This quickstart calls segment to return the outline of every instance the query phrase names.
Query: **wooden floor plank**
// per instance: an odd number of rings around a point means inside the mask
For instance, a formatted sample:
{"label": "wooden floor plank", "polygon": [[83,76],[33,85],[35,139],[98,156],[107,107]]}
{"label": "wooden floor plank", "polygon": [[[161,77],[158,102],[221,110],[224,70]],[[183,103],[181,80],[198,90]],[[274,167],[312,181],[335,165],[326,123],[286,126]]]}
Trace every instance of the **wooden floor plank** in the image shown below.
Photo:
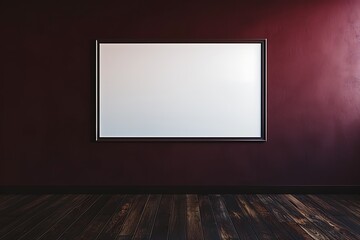
{"label": "wooden floor plank", "polygon": [[357,201],[349,201],[344,199],[339,196],[330,195],[325,198],[329,201],[335,201],[335,204],[342,207],[343,209],[356,218],[360,220],[360,207],[357,206]]}
{"label": "wooden floor plank", "polygon": [[360,226],[359,221],[355,219],[357,218],[351,217],[349,217],[349,215],[339,207],[333,204],[330,204],[322,199],[315,195],[309,195],[305,196],[307,200],[307,201],[313,204],[315,208],[317,208],[321,209],[322,214],[331,216],[340,222],[345,226],[347,226],[349,231],[353,233],[358,237],[360,238]]}
{"label": "wooden floor plank", "polygon": [[318,209],[314,207],[307,201],[305,201],[305,204],[298,199],[298,198],[302,198],[301,195],[293,196],[295,195],[288,194],[284,196],[298,209],[299,209],[304,216],[312,221],[316,222],[319,226],[327,232],[329,236],[330,236],[334,239],[338,239],[351,240],[355,238],[355,237],[352,233],[348,231],[339,224],[338,221],[334,221],[330,218],[320,213]]}
{"label": "wooden floor plank", "polygon": [[328,224],[327,228],[332,236],[337,239],[352,240],[357,238],[356,233],[351,231],[345,224],[335,217],[333,217],[330,213],[328,214],[324,214],[324,206],[319,206],[315,204],[310,200],[303,195],[288,195],[289,199],[296,205],[303,208],[306,207],[312,215],[324,222]]}
{"label": "wooden floor plank", "polygon": [[168,240],[185,240],[186,238],[186,199],[185,195],[176,195],[172,196],[174,197],[173,203],[171,209],[169,224]]}
{"label": "wooden floor plank", "polygon": [[161,199],[161,195],[150,195],[148,201],[146,205],[135,233],[133,239],[139,240],[142,239],[150,239],[150,238],[153,228],[155,220],[158,210]]}
{"label": "wooden floor plank", "polygon": [[288,213],[289,212],[283,209],[280,205],[271,198],[269,196],[261,195],[255,195],[272,214],[276,221],[283,224],[285,229],[286,230],[291,234],[292,238],[292,239],[296,239],[300,240],[302,239],[306,240],[310,240],[314,239],[302,228],[298,225]]}
{"label": "wooden floor plank", "polygon": [[325,235],[323,233],[320,229],[307,219],[299,212],[294,208],[285,204],[280,200],[278,199],[279,195],[272,195],[270,196],[269,196],[279,208],[297,224],[310,236],[314,239],[319,240],[328,240],[329,238]]}
{"label": "wooden floor plank", "polygon": [[156,216],[154,225],[151,237],[152,240],[163,239],[167,239],[169,228],[169,222],[171,210],[171,208],[173,205],[173,196],[171,195],[165,194],[167,195],[163,195],[159,206],[158,212]]}
{"label": "wooden floor plank", "polygon": [[258,239],[258,237],[252,225],[250,217],[246,211],[240,207],[234,195],[226,194],[227,195],[223,195],[223,199],[224,199],[227,210],[236,230],[240,239],[249,240]]}
{"label": "wooden floor plank", "polygon": [[360,221],[360,218],[356,212],[354,212],[350,207],[349,209],[349,204],[348,204],[341,202],[341,199],[337,199],[332,196],[324,195],[317,195],[317,197],[340,210],[346,215],[350,216],[358,221]]}
{"label": "wooden floor plank", "polygon": [[133,203],[133,206],[129,212],[129,213],[126,219],[118,236],[117,235],[117,239],[121,240],[125,240],[132,239],[133,236],[136,230],[145,207],[149,197],[148,195],[138,195],[135,199]]}
{"label": "wooden floor plank", "polygon": [[230,194],[220,195],[216,194],[206,195],[187,194],[167,195],[110,195],[58,194],[56,195],[0,195],[0,225],[0,240],[25,240],[29,239],[46,240],[64,240],[68,239],[81,240],[88,240],[163,239],[175,240],[179,239],[188,240],[250,239],[257,240],[264,239],[315,240],[332,240],[336,239],[353,240],[360,239],[360,195],[322,195],[260,194],[234,195]]}
{"label": "wooden floor plank", "polygon": [[330,194],[329,197],[338,201],[339,201],[350,204],[350,205],[354,205],[357,209],[360,209],[360,196],[358,195],[352,194],[342,195],[338,195]]}
{"label": "wooden floor plank", "polygon": [[256,196],[252,195],[245,195],[246,199],[253,208],[257,214],[257,219],[269,228],[274,235],[277,239],[297,239],[291,234],[289,232],[288,226],[278,221],[276,221],[276,219],[272,214],[262,203]]}
{"label": "wooden floor plank", "polygon": [[201,221],[203,232],[204,239],[209,240],[220,240],[220,238],[217,226],[215,220],[213,212],[209,198],[205,195],[199,195],[198,197],[199,201],[199,205],[200,211]]}
{"label": "wooden floor plank", "polygon": [[300,227],[304,229],[312,238],[322,240],[328,240],[333,238],[327,234],[326,231],[322,230],[316,222],[312,221],[304,216],[296,207],[285,198],[282,195],[270,196],[277,201],[280,207],[284,209],[295,222],[300,225]]}
{"label": "wooden floor plank", "polygon": [[27,233],[33,228],[40,222],[47,218],[49,214],[50,214],[59,206],[70,200],[70,196],[66,195],[61,195],[63,196],[59,196],[56,200],[52,201],[48,201],[49,204],[45,207],[33,214],[33,215],[29,216],[27,220],[18,225],[11,231],[1,236],[0,239],[5,240],[9,240],[18,239],[20,238]]}
{"label": "wooden floor plank", "polygon": [[10,211],[17,208],[23,204],[27,204],[28,203],[33,199],[37,198],[37,196],[35,195],[15,195],[7,201],[2,202],[2,203],[0,206],[0,214],[4,214],[3,210],[8,211]]}
{"label": "wooden floor plank", "polygon": [[221,239],[239,239],[239,237],[232,222],[228,212],[225,206],[225,204],[221,196],[222,195],[210,195],[209,197],[212,207],[214,213],[214,217],[217,225],[219,234]]}
{"label": "wooden floor plank", "polygon": [[112,216],[108,222],[106,224],[100,234],[97,238],[97,240],[111,240],[116,239],[120,232],[130,209],[131,209],[136,196],[134,195],[126,195],[122,201],[123,202],[119,203],[118,208],[114,210],[114,212]]}
{"label": "wooden floor plank", "polygon": [[110,200],[111,196],[109,195],[101,195],[95,203],[72,224],[64,232],[58,239],[61,240],[68,240],[79,239],[79,237],[88,226],[88,225],[100,211],[107,203]]}
{"label": "wooden floor plank", "polygon": [[187,208],[186,210],[187,214],[187,222],[186,226],[187,236],[187,240],[202,240],[204,239],[203,232],[201,224],[201,220],[199,204],[198,198],[196,194],[188,194],[187,196],[186,194]]}
{"label": "wooden floor plank", "polygon": [[251,223],[256,231],[257,235],[259,239],[279,239],[278,236],[274,235],[270,228],[262,219],[262,217],[257,211],[249,202],[244,195],[237,195],[236,198],[241,208],[245,209],[245,210],[250,217],[250,219]]}
{"label": "wooden floor plank", "polygon": [[[12,204],[19,199],[21,198],[17,195],[0,195],[0,210],[7,208]],[[21,196],[24,197],[26,196]]]}
{"label": "wooden floor plank", "polygon": [[[16,203],[9,206],[7,208],[0,211],[0,215],[3,217],[0,220],[0,225],[4,227],[5,226],[9,223],[12,222],[12,219],[17,219],[20,217],[18,216],[23,216],[28,213],[32,214],[32,211],[38,206],[46,201],[50,196],[51,195],[44,195],[40,196],[34,195],[33,196],[29,196],[22,198],[21,197],[21,201],[15,201]],[[53,199],[57,196],[52,196]]]}
{"label": "wooden floor plank", "polygon": [[28,199],[29,201],[26,205],[26,203],[21,204],[18,209],[8,208],[12,210],[7,213],[2,213],[0,221],[1,226],[0,231],[0,236],[4,236],[8,233],[14,230],[23,223],[28,221],[28,219],[38,212],[52,204],[54,200],[57,200],[64,196],[59,196],[51,195],[53,196],[45,195],[41,195],[43,196],[38,196],[34,198]]}
{"label": "wooden floor plank", "polygon": [[88,225],[86,228],[77,239],[86,240],[90,240],[95,239],[99,236],[103,229],[105,225],[109,220],[112,216],[114,212],[121,203],[123,200],[124,196],[122,195],[115,195],[110,197],[110,199],[98,213]]}
{"label": "wooden floor plank", "polygon": [[64,201],[62,205],[48,215],[49,216],[42,221],[41,221],[36,225],[29,231],[28,232],[23,234],[18,240],[29,239],[36,239],[38,238],[51,227],[57,222],[59,221],[65,216],[72,210],[78,206],[90,196],[84,195],[74,195],[71,197],[73,198],[68,201]]}
{"label": "wooden floor plank", "polygon": [[57,222],[50,228],[39,237],[38,240],[42,239],[43,240],[53,239],[57,239],[75,222],[97,201],[100,196],[98,195],[91,195],[90,198],[86,199],[83,203],[76,207],[72,210],[64,217],[59,221]]}
{"label": "wooden floor plank", "polygon": [[17,196],[14,194],[0,194],[0,207],[2,203],[5,202],[10,199],[13,199]]}

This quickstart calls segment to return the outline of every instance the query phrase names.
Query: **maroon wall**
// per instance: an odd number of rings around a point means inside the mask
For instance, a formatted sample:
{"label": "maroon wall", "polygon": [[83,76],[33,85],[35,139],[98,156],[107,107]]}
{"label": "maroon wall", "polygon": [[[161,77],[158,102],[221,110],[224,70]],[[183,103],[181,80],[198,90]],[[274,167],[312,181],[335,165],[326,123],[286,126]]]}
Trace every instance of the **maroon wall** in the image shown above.
{"label": "maroon wall", "polygon": [[[2,2],[0,6],[1,30],[1,58],[0,179],[0,185],[238,185],[360,185],[360,151],[360,1],[339,0],[335,1],[218,1],[214,4],[197,1],[185,1],[169,2],[129,0],[112,2],[88,3],[58,1],[54,4],[29,1],[22,3]],[[105,38],[147,40],[199,40],[268,38],[268,143],[205,143],[158,142],[128,143],[94,143],[94,40],[98,38]]]}

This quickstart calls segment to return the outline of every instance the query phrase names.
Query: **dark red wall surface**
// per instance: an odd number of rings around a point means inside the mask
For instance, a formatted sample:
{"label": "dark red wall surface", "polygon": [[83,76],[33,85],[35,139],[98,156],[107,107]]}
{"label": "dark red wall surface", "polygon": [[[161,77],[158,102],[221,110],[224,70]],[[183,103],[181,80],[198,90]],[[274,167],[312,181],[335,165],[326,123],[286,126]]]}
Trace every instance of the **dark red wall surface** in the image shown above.
{"label": "dark red wall surface", "polygon": [[[181,185],[232,186],[255,185],[360,185],[360,1],[333,0],[323,1],[249,1],[175,1],[147,1],[131,0],[93,3],[76,1],[49,1],[42,3],[34,1],[12,1],[0,3],[1,32],[0,61],[1,74],[0,97],[1,110],[0,127],[0,185]],[[268,38],[268,141],[264,143],[244,142],[188,142],[94,143],[94,48],[96,38],[147,40],[199,40]]]}

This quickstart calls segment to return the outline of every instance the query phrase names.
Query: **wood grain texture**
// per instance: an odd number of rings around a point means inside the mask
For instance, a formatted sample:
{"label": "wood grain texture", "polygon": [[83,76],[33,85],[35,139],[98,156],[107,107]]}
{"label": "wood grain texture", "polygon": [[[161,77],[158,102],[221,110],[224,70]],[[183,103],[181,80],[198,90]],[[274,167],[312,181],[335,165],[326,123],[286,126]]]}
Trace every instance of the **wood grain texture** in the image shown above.
{"label": "wood grain texture", "polygon": [[[336,205],[336,202],[332,202],[330,203],[327,201],[315,195],[307,195],[309,196],[305,196],[307,202],[311,203],[317,208],[321,211],[321,213],[327,216],[329,216],[339,221],[346,226],[347,226],[350,231],[351,232],[358,236],[360,236],[360,229],[359,224],[360,220],[353,216],[346,213],[342,207]],[[304,201],[304,199],[301,200]]]}
{"label": "wood grain texture", "polygon": [[141,218],[136,230],[135,234],[133,238],[138,240],[143,239],[150,239],[154,223],[161,199],[161,195],[150,195],[144,210],[142,214]]}
{"label": "wood grain texture", "polygon": [[114,209],[116,209],[122,201],[124,196],[120,195],[115,195],[111,197],[111,198],[97,214],[91,222],[81,234],[77,239],[86,240],[96,239],[103,229],[106,223],[107,223],[114,212]]}
{"label": "wood grain texture", "polygon": [[224,202],[221,196],[222,195],[210,195],[209,197],[211,202],[214,214],[215,219],[219,233],[221,239],[239,239],[238,235],[230,218]]}
{"label": "wood grain texture", "polygon": [[227,194],[223,196],[228,212],[240,239],[258,239],[256,232],[252,225],[250,216],[249,215],[244,208],[239,205],[235,197],[232,195]]}
{"label": "wood grain texture", "polygon": [[339,207],[349,214],[350,214],[355,217],[355,218],[360,220],[360,213],[359,200],[355,200],[348,202],[350,201],[346,200],[348,197],[333,196],[330,198],[325,197],[326,200],[333,203],[335,206]]}
{"label": "wood grain texture", "polygon": [[327,232],[332,235],[336,239],[340,239],[349,240],[356,239],[356,236],[352,232],[347,229],[343,227],[343,223],[339,220],[335,218],[330,214],[324,214],[322,210],[317,206],[310,201],[303,195],[285,195],[297,208],[302,209],[306,209],[302,211],[309,217],[315,218],[320,220],[320,221],[327,226],[322,227],[323,229],[327,229]]}
{"label": "wood grain texture", "polygon": [[185,240],[186,238],[186,196],[184,195],[174,195],[173,205],[172,203],[170,218],[168,235],[168,239],[181,240]]}
{"label": "wood grain texture", "polygon": [[[17,204],[24,199],[28,198],[30,196],[24,195],[17,196],[15,195],[2,195],[0,201],[0,212],[5,209],[9,210],[11,207],[12,206]],[[25,202],[28,202],[28,200],[25,200]]]}
{"label": "wood grain texture", "polygon": [[0,230],[0,236],[5,236],[11,231],[15,228],[27,221],[28,221],[29,217],[33,216],[36,212],[40,211],[45,208],[52,204],[57,200],[57,196],[51,196],[50,199],[48,195],[38,197],[34,196],[26,199],[30,202],[19,202],[14,206],[8,208],[10,209],[5,209],[1,214],[0,224],[2,226]]}
{"label": "wood grain texture", "polygon": [[279,237],[271,231],[270,227],[268,226],[262,217],[260,212],[257,212],[261,209],[256,209],[249,203],[244,195],[237,195],[236,197],[239,204],[241,208],[246,209],[245,210],[250,218],[250,221],[256,231],[257,235],[259,239],[279,239]]}
{"label": "wood grain texture", "polygon": [[42,234],[59,221],[74,209],[84,202],[85,200],[89,198],[89,196],[87,195],[76,195],[64,203],[61,207],[59,207],[55,210],[46,218],[42,221],[41,221],[34,227],[29,231],[28,232],[23,234],[18,240],[24,239],[35,239],[39,238]]}
{"label": "wood grain texture", "polygon": [[53,201],[47,201],[47,204],[44,204],[42,209],[39,211],[34,212],[31,216],[28,216],[27,220],[21,223],[17,224],[15,228],[14,228],[9,232],[8,233],[1,236],[0,239],[7,240],[19,239],[20,238],[35,227],[50,214],[57,209],[63,205],[68,203],[69,199],[71,202],[71,197],[69,196],[62,196],[57,199]]}
{"label": "wood grain texture", "polygon": [[219,240],[220,238],[219,233],[217,229],[217,225],[214,216],[213,210],[209,199],[207,195],[199,195],[199,205],[201,218],[201,222],[203,230],[204,239],[213,240]]}
{"label": "wood grain texture", "polygon": [[110,196],[108,195],[104,195],[99,197],[95,203],[85,212],[72,224],[70,226],[59,238],[59,240],[65,240],[80,239],[81,234],[84,232],[93,219],[99,212],[106,205],[110,198]]}
{"label": "wood grain texture", "polygon": [[249,239],[259,240],[266,239],[313,240],[331,240],[335,239],[354,240],[360,239],[360,221],[358,214],[360,207],[360,198],[356,195],[305,195],[283,194],[272,195],[266,194],[248,195],[216,194],[206,195],[188,194],[164,195],[158,194],[142,195],[102,195],[80,194],[69,194],[65,195],[0,195],[0,222],[4,223],[0,227],[0,240],[25,240],[29,239],[46,240],[50,239],[59,240],[105,240],[144,239],[161,240],[165,239],[202,240]]}
{"label": "wood grain texture", "polygon": [[151,240],[162,239],[167,239],[169,228],[169,223],[170,215],[172,208],[173,204],[173,200],[174,200],[172,195],[163,195],[160,203],[157,215],[155,221],[151,236]]}
{"label": "wood grain texture", "polygon": [[277,201],[280,206],[284,208],[284,210],[288,212],[290,217],[306,231],[311,237],[315,239],[326,240],[333,239],[327,234],[325,229],[321,229],[321,224],[318,223],[318,221],[314,221],[308,218],[290,202],[282,195],[277,195],[275,196],[271,196]]}
{"label": "wood grain texture", "polygon": [[199,203],[197,195],[193,194],[188,194],[190,195],[186,195],[187,207],[186,211],[187,213],[187,240],[202,240],[204,239],[203,232],[201,224],[201,220],[200,213]]}
{"label": "wood grain texture", "polygon": [[135,197],[134,195],[128,195],[124,197],[124,199],[116,207],[112,216],[105,226],[100,234],[97,238],[97,240],[108,240],[115,239],[119,235],[125,220],[131,208],[132,208]]}
{"label": "wood grain texture", "polygon": [[82,203],[69,212],[67,215],[44,232],[38,239],[46,240],[49,239],[57,239],[64,234],[65,231],[76,221],[98,200],[99,196],[100,195],[92,195]]}
{"label": "wood grain texture", "polygon": [[133,203],[133,207],[131,209],[117,238],[117,239],[122,240],[132,239],[133,236],[136,230],[143,212],[146,204],[148,202],[149,196],[147,195],[138,195],[135,199]]}
{"label": "wood grain texture", "polygon": [[278,221],[272,217],[271,213],[262,203],[256,196],[249,195],[245,195],[245,197],[247,201],[255,211],[258,220],[256,221],[262,222],[263,225],[267,226],[275,237],[278,239],[295,239],[286,229],[287,226]]}
{"label": "wood grain texture", "polygon": [[283,208],[272,198],[268,196],[262,195],[257,195],[258,198],[271,213],[274,216],[275,220],[283,224],[288,231],[292,236],[293,239],[299,239],[310,240],[314,239],[308,234],[306,232],[300,225],[296,223],[287,211]]}

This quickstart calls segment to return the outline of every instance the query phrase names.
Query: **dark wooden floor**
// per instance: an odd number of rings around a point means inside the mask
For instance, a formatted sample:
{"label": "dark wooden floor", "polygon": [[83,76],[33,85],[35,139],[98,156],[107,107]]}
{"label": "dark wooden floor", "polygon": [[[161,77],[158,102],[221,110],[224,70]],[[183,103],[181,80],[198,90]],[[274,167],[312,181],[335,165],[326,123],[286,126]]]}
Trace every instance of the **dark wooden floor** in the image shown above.
{"label": "dark wooden floor", "polygon": [[197,240],[206,239],[343,239],[360,239],[360,195],[354,195],[238,195],[88,195],[59,195],[0,195],[0,239],[23,240],[41,239],[45,240],[68,239],[102,240],[107,239],[191,239]]}

